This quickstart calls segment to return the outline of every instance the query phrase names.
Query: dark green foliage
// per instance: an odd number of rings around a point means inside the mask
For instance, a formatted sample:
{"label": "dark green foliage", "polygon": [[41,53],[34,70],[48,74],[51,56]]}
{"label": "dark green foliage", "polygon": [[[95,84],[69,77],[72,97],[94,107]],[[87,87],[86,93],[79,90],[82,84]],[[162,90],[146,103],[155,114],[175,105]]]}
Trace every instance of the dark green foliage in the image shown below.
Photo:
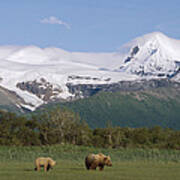
{"label": "dark green foliage", "polygon": [[17,115],[13,113],[9,113],[1,111],[0,112],[0,144],[7,145],[35,145],[39,144],[39,140],[38,139],[37,134],[35,131],[35,129],[37,125],[34,121],[30,120],[27,120],[25,117],[21,116],[17,116]]}
{"label": "dark green foliage", "polygon": [[57,108],[50,111],[45,111],[27,118],[24,116],[17,116],[16,114],[2,111],[0,111],[0,145],[46,145],[66,143],[81,145],[88,145],[91,141],[90,139],[91,135],[91,131],[85,122],[81,122],[78,115],[64,108]]}
{"label": "dark green foliage", "polygon": [[23,116],[17,116],[16,114],[2,111],[0,111],[0,145],[15,145],[26,146],[43,145],[62,144],[66,144],[81,145],[98,147],[109,148],[148,148],[171,149],[175,149],[180,150],[180,131],[175,131],[168,128],[164,128],[157,126],[150,128],[139,128],[117,127],[112,127],[111,122],[107,123],[106,128],[102,128],[90,129],[87,124],[83,121],[81,121],[79,115],[65,108],[56,108],[49,111],[45,111],[27,118]]}
{"label": "dark green foliage", "polygon": [[164,91],[164,97],[161,97],[163,93],[160,92],[155,95],[151,95],[151,92],[146,93],[144,92],[138,93],[133,92],[129,93],[118,92],[114,93],[109,93],[103,92],[105,93],[100,93],[96,95],[89,98],[83,99],[68,103],[62,104],[60,105],[67,107],[71,109],[75,112],[79,113],[80,117],[85,120],[91,128],[101,127],[106,127],[107,122],[111,122],[112,126],[130,127],[134,128],[139,127],[149,127],[160,126],[166,128],[171,128],[179,130],[180,128],[180,123],[179,119],[180,115],[180,96],[169,97],[165,95]]}

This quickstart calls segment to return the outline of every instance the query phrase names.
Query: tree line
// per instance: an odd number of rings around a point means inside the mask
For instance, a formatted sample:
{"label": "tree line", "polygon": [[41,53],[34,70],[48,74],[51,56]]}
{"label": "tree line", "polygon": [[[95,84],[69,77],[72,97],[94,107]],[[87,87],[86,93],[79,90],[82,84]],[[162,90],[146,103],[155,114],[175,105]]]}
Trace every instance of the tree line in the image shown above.
{"label": "tree line", "polygon": [[53,108],[55,109],[39,112],[39,113],[27,116],[19,116],[14,113],[10,112],[0,111],[0,145],[31,146],[47,145],[60,144],[70,144],[79,145],[100,147],[109,148],[153,148],[176,149],[180,149],[180,131],[176,131],[172,129],[166,128],[162,128],[157,126],[150,128],[143,127],[141,128],[117,127],[112,127],[110,123],[104,128],[99,128],[91,129],[86,122],[81,120],[79,115],[65,108]]}

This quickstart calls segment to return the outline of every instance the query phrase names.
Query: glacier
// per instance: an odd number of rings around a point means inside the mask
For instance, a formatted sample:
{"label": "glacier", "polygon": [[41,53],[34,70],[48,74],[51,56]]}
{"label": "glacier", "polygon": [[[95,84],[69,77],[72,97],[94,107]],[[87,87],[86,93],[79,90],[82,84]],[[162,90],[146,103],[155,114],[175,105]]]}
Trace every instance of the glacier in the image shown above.
{"label": "glacier", "polygon": [[[69,90],[67,84],[71,84],[75,85],[82,84],[108,84],[117,83],[121,81],[132,81],[145,80],[164,78],[169,78],[173,81],[180,82],[179,68],[180,70],[180,41],[169,37],[160,32],[154,32],[137,38],[122,46],[118,51],[110,53],[69,52],[59,48],[50,47],[46,48],[42,48],[34,46],[0,46],[0,86],[14,92],[23,99],[25,103],[17,104],[17,106],[21,106],[33,111],[42,104],[46,103],[50,100],[61,99],[67,100],[72,99],[74,95]],[[35,83],[39,85],[34,89],[30,85]],[[31,90],[28,91],[24,86],[28,86]],[[46,94],[50,92],[51,96]],[[46,87],[49,91],[45,91]]]}

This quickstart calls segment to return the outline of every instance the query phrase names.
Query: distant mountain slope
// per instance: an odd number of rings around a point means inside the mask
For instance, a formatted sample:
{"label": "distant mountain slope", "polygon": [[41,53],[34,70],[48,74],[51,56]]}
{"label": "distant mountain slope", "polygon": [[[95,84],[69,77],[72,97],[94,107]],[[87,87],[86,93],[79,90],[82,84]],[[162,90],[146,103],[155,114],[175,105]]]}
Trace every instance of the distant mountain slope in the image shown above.
{"label": "distant mountain slope", "polygon": [[25,108],[24,110],[21,106],[22,103],[25,103],[22,98],[21,98],[16,94],[15,93],[8,90],[2,87],[0,87],[0,109],[2,110],[9,111],[13,112],[20,113],[24,112]]}
{"label": "distant mountain slope", "polygon": [[[117,92],[111,93],[107,92],[99,93],[91,97],[84,99],[78,100],[70,103],[62,104],[65,106],[80,114],[81,118],[85,120],[92,128],[101,127],[105,127],[109,123],[114,126],[129,127],[150,127],[159,125],[159,126],[171,128],[176,129],[180,129],[180,89],[175,89],[171,87],[164,88],[158,88],[153,90],[121,92]],[[52,103],[49,107],[53,107]]]}
{"label": "distant mountain slope", "polygon": [[[18,104],[14,104],[16,107],[25,108],[33,111],[41,105],[57,101],[70,101],[75,100],[93,95],[95,91],[93,92],[94,88],[98,91],[105,89],[113,88],[117,85],[121,89],[120,85],[131,82],[146,81],[154,79],[167,79],[173,81],[180,82],[180,40],[176,40],[168,37],[160,32],[155,32],[137,38],[121,47],[119,51],[110,53],[95,53],[69,52],[62,49],[54,48],[41,48],[34,46],[0,46],[0,86],[9,91],[13,92],[23,100]],[[93,93],[89,94],[85,89],[89,89]]]}

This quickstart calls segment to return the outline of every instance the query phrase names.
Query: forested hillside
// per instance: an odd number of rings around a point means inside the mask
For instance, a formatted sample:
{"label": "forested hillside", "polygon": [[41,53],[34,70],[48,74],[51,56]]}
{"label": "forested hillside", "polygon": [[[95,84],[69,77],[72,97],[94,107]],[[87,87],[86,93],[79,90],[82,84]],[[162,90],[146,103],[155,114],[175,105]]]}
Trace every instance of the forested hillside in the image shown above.
{"label": "forested hillside", "polygon": [[[123,92],[113,92],[115,93],[104,92],[97,94],[89,98],[83,99],[68,103],[62,104],[61,105],[65,106],[80,114],[80,117],[88,123],[90,127],[94,128],[99,127],[106,127],[107,123],[109,123],[113,126],[130,127],[152,127],[158,125],[162,127],[166,127],[176,129],[180,129],[180,123],[179,119],[180,115],[180,99],[179,90],[171,88],[160,88],[150,91]],[[50,107],[48,108],[52,107],[52,103]]]}

